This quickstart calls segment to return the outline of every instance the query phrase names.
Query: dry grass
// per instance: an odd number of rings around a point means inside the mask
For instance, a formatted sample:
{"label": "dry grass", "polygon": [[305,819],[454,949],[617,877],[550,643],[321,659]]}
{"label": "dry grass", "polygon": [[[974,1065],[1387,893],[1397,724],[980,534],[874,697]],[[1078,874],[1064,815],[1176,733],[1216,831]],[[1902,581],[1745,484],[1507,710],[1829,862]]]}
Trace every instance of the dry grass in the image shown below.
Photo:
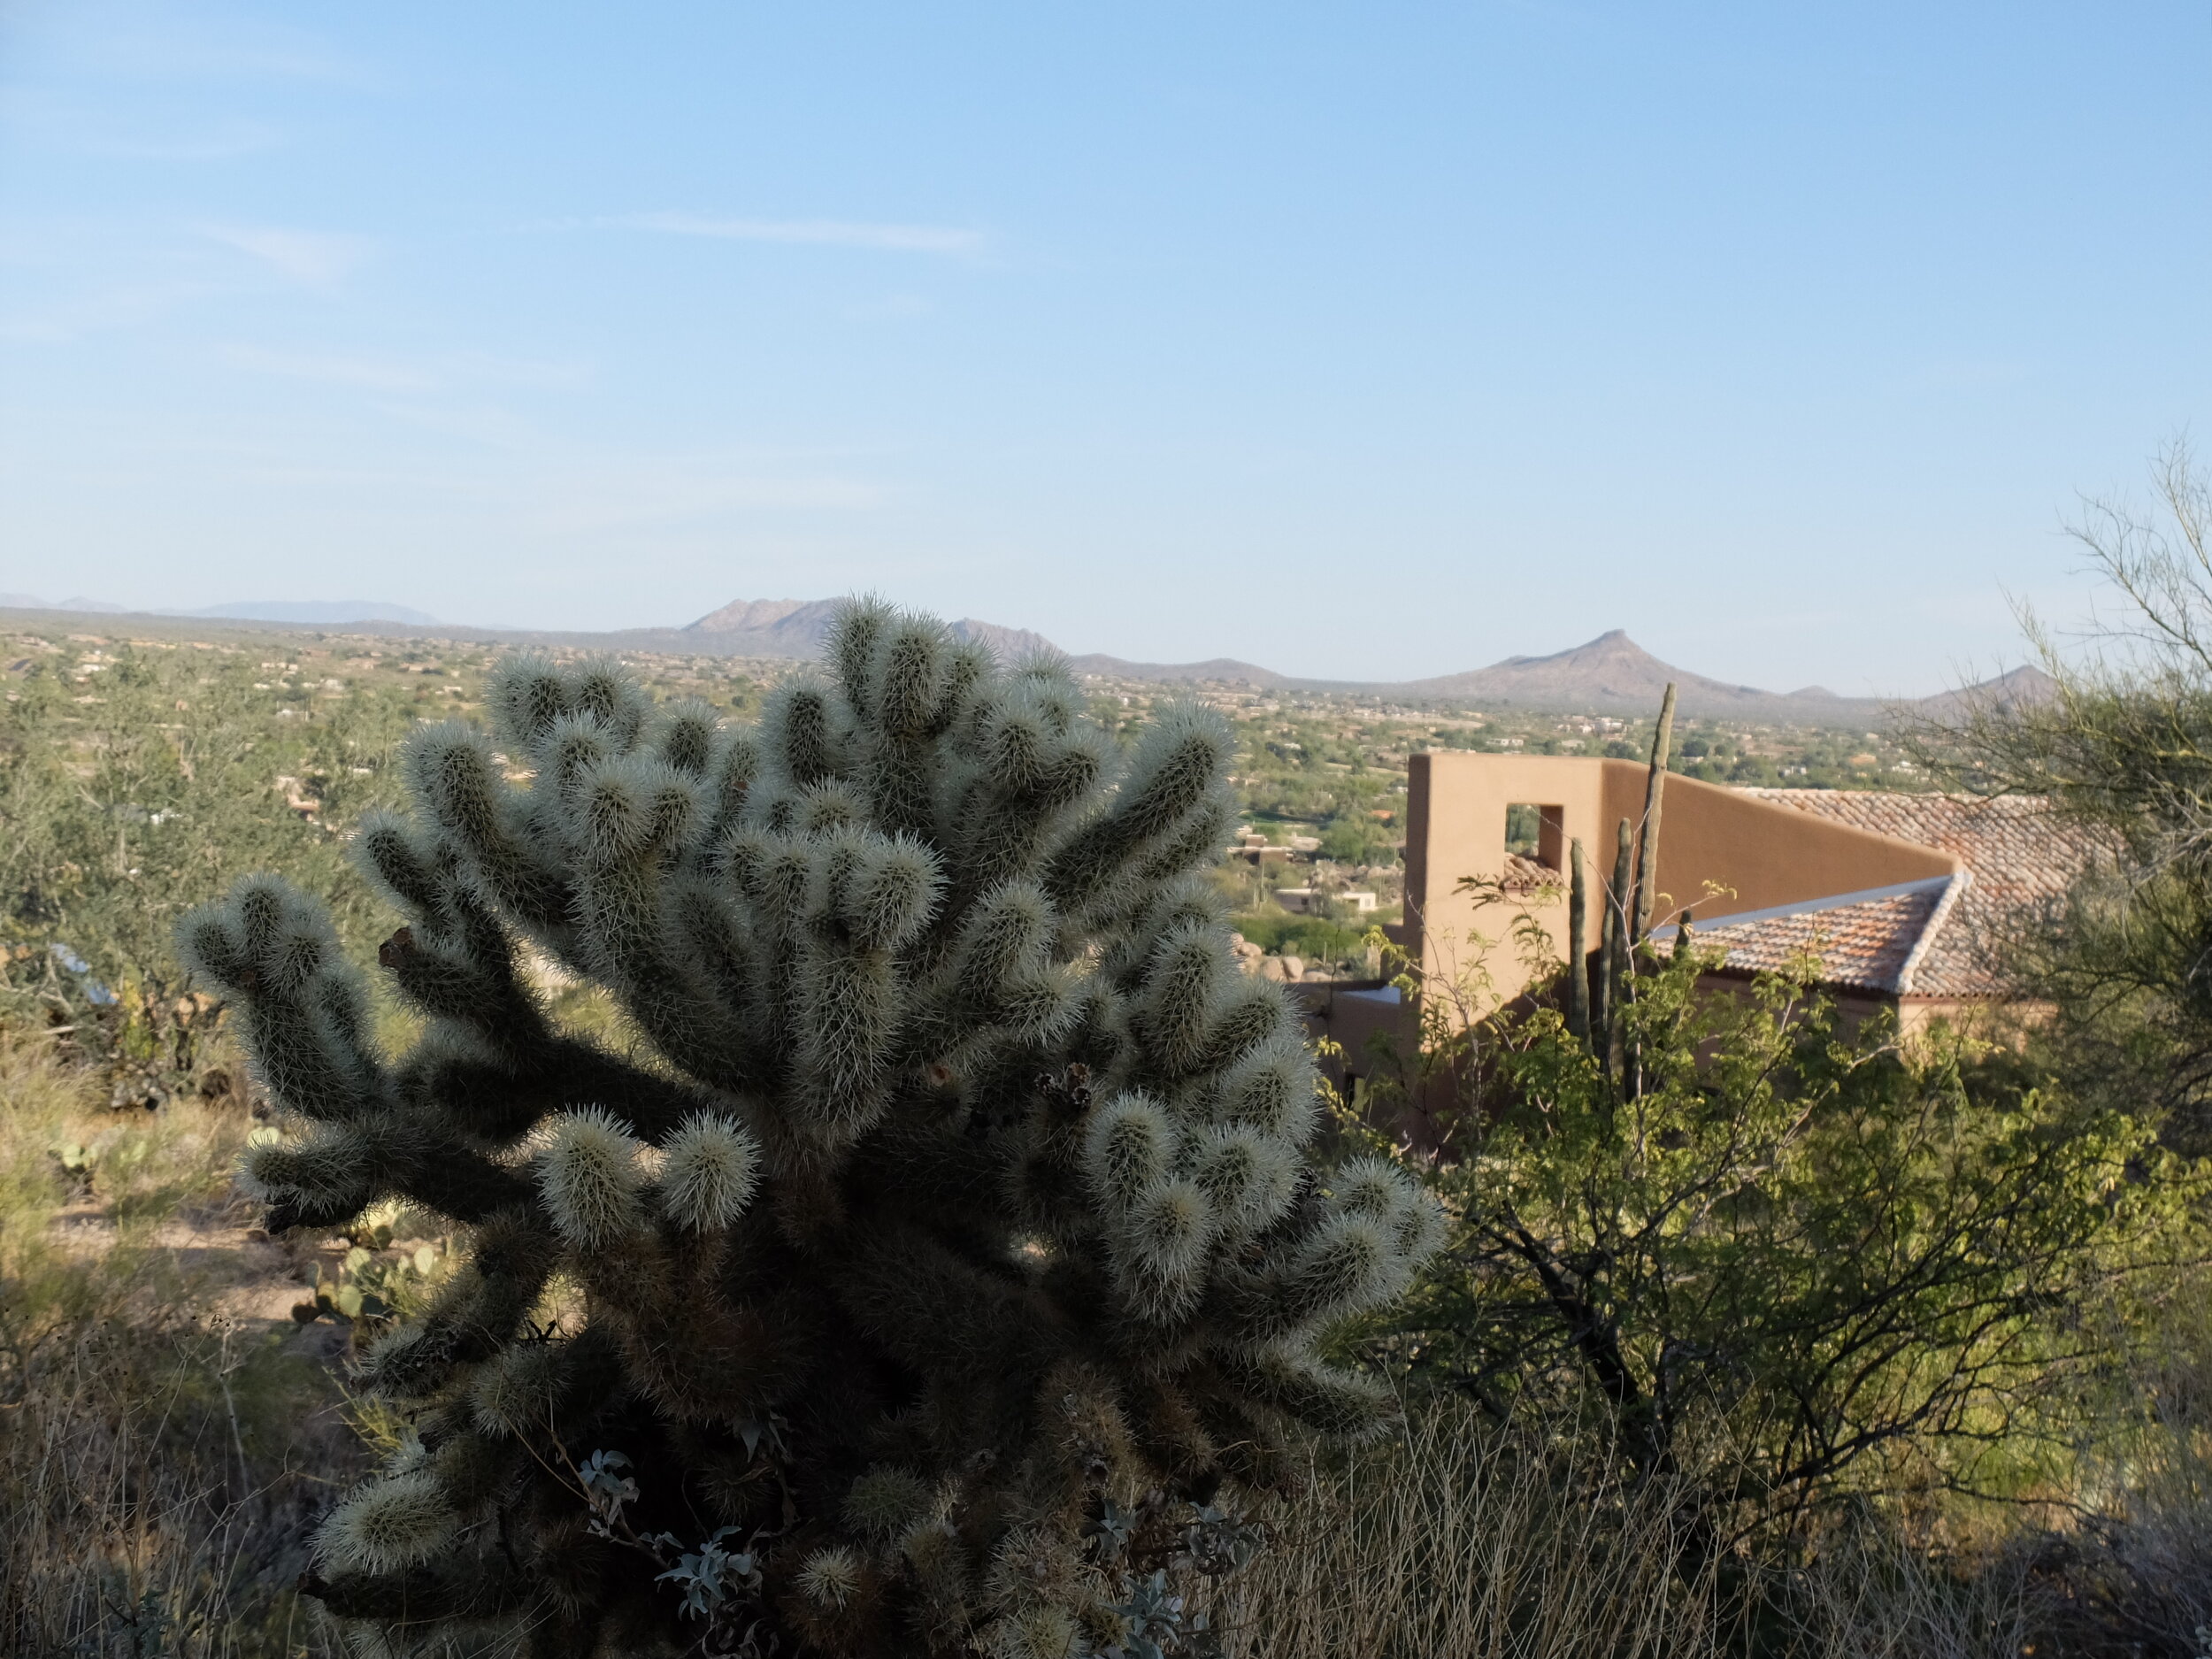
{"label": "dry grass", "polygon": [[1273,1547],[1232,1586],[1222,1608],[1238,1659],[2018,1659],[2023,1653],[2105,1652],[2097,1641],[2053,1641],[2066,1607],[2025,1549],[2002,1550],[1969,1572],[1945,1567],[1876,1518],[1833,1529],[1818,1553],[1786,1568],[1738,1557],[1685,1569],[1688,1487],[1633,1484],[1572,1425],[1542,1434],[1502,1432],[1470,1408],[1447,1402],[1417,1409],[1399,1436],[1313,1465],[1310,1494],[1280,1521]]}
{"label": "dry grass", "polygon": [[[329,1363],[343,1335],[326,1325],[302,1332],[285,1316],[313,1272],[312,1248],[253,1241],[227,1176],[250,1123],[235,1104],[176,1101],[157,1113],[107,1111],[105,1090],[37,1044],[0,1035],[0,1654],[94,1659],[338,1659],[340,1650],[292,1589],[313,1516],[368,1460]],[[2150,1410],[2111,1414],[2131,1425],[2084,1463],[2093,1525],[1996,1536],[1973,1558],[1905,1544],[1895,1523],[1870,1511],[1786,1569],[1735,1559],[1683,1572],[1686,1490],[1625,1480],[1579,1425],[1507,1433],[1450,1401],[1422,1406],[1396,1436],[1313,1463],[1307,1496],[1271,1519],[1270,1548],[1217,1600],[1227,1651],[1241,1659],[2197,1659],[2196,1627],[2212,1614],[2212,1318],[2185,1295],[2198,1325],[2172,1328],[2165,1363],[2129,1384]],[[53,1148],[84,1148],[74,1173]]]}
{"label": "dry grass", "polygon": [[2078,1500],[2088,1512],[2081,1523],[2059,1534],[2013,1541],[2009,1553],[2050,1588],[2061,1639],[2083,1651],[2189,1656],[2212,1651],[2212,1304],[2201,1269],[2185,1273],[2141,1316],[2156,1333],[2115,1385],[2100,1433],[2087,1444],[2076,1480]]}
{"label": "dry grass", "polygon": [[[204,1659],[320,1653],[321,1639],[288,1586],[301,1568],[304,1517],[328,1485],[349,1479],[357,1454],[336,1414],[332,1381],[281,1312],[292,1294],[277,1246],[250,1247],[231,1196],[227,1173],[250,1125],[235,1108],[177,1102],[155,1114],[102,1110],[88,1079],[58,1064],[42,1044],[0,1043],[0,1651],[81,1659]],[[54,1148],[83,1147],[87,1168],[73,1174]]]}
{"label": "dry grass", "polygon": [[[1496,1433],[1471,1409],[1447,1405],[1416,1413],[1399,1436],[1313,1465],[1309,1495],[1279,1525],[1272,1545],[1235,1584],[1228,1617],[1243,1654],[1268,1659],[1336,1659],[1348,1654],[1394,1659],[1512,1655],[1517,1659],[1581,1659],[1701,1653],[1717,1649],[1714,1587],[1709,1572],[1685,1584],[1676,1571],[1678,1495],[1655,1486],[1629,1489],[1582,1436],[1564,1436],[1547,1446]],[[1569,1491],[1605,1494],[1593,1502],[1563,1502]]]}

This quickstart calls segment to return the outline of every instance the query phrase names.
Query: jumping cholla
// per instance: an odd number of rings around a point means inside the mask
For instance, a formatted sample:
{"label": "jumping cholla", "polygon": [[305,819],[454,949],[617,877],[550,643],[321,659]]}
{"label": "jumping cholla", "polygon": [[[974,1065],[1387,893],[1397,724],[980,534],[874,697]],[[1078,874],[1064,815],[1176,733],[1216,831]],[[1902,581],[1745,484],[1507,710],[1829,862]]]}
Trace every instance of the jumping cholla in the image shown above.
{"label": "jumping cholla", "polygon": [[[360,863],[407,918],[379,960],[426,1030],[403,1060],[378,1053],[363,988],[317,904],[263,877],[181,925],[188,960],[242,1009],[261,1079],[293,1123],[245,1164],[272,1228],[333,1229],[392,1197],[450,1219],[470,1242],[426,1312],[369,1350],[366,1383],[411,1417],[406,1446],[321,1525],[309,1590],[372,1647],[472,1624],[524,1630],[534,1653],[992,1654],[1041,1659],[1176,1645],[1155,1563],[1220,1571],[1256,1540],[1226,1503],[1279,1480],[1294,1432],[1357,1433],[1386,1409],[1379,1386],[1316,1356],[1319,1331],[1393,1294],[1436,1241],[1435,1211],[1393,1167],[1364,1162],[1322,1180],[1304,1160],[1317,1110],[1312,1063],[1281,988],[1240,974],[1207,866],[1229,830],[1226,727],[1201,707],[1165,710],[1124,757],[1057,663],[999,667],[933,622],[861,603],[841,613],[822,678],[782,684],[757,728],[726,725],[697,701],[657,707],[614,664],[511,658],[489,687],[497,739],[461,722],[420,728],[404,755],[413,817],[377,816],[358,834]],[[517,964],[526,943],[611,991],[643,1041],[626,1057],[557,1027]]]}

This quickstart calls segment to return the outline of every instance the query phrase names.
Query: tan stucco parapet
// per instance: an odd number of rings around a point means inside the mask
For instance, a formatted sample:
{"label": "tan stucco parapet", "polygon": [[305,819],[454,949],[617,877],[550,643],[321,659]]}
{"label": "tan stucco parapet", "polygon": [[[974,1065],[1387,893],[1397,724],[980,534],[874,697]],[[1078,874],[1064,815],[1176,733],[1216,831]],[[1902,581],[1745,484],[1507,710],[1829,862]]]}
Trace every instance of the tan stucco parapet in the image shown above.
{"label": "tan stucco parapet", "polygon": [[[1561,956],[1567,951],[1565,882],[1567,843],[1579,838],[1589,862],[1594,940],[1596,901],[1614,857],[1617,823],[1625,818],[1634,834],[1640,823],[1648,769],[1638,763],[1607,759],[1425,751],[1409,757],[1404,946],[1426,974],[1455,980],[1472,972],[1486,975],[1492,995],[1507,998],[1521,990],[1525,978],[1509,917],[1482,910],[1479,895],[1461,889],[1463,879],[1494,881],[1505,872],[1505,818],[1509,804],[1546,807],[1544,852],[1563,875],[1559,894],[1527,908]],[[1953,854],[1805,813],[1725,787],[1671,773],[1666,785],[1657,872],[1656,919],[1671,920],[1686,906],[1701,915],[1740,914],[1953,875],[1964,867]]]}

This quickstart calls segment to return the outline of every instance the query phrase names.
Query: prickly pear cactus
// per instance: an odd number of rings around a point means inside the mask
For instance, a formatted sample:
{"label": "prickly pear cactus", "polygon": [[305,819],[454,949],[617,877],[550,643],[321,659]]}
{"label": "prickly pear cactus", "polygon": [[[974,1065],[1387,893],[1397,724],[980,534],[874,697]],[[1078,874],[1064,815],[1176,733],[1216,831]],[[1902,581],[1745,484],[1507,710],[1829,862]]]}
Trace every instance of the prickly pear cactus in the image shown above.
{"label": "prickly pear cactus", "polygon": [[[1236,1511],[1299,1429],[1356,1433],[1385,1409],[1377,1386],[1316,1357],[1317,1331],[1395,1292],[1437,1235],[1430,1206],[1387,1165],[1358,1165],[1320,1183],[1303,1158],[1317,1110],[1310,1056],[1280,988],[1240,974],[1205,868],[1225,835],[1227,732],[1202,709],[1167,710],[1122,755],[1054,664],[999,668],[933,623],[863,603],[842,614],[822,678],[786,683],[757,729],[728,726],[695,703],[657,707],[613,664],[509,661],[490,692],[496,735],[458,723],[420,729],[405,756],[414,813],[366,823],[358,856],[405,918],[380,964],[425,1029],[403,1059],[379,1053],[359,978],[314,902],[262,878],[182,924],[188,959],[242,1010],[262,1079],[292,1119],[286,1140],[251,1151],[245,1172],[276,1228],[329,1229],[394,1196],[450,1219],[472,1241],[426,1314],[370,1351],[365,1381],[411,1415],[413,1439],[322,1525],[311,1592],[373,1645],[490,1621],[543,1652],[1066,1655],[1172,1647],[1190,1638],[1154,1569],[1227,1570],[1258,1541]],[[620,1055],[556,1026],[517,964],[526,943],[612,992],[643,1041]]]}

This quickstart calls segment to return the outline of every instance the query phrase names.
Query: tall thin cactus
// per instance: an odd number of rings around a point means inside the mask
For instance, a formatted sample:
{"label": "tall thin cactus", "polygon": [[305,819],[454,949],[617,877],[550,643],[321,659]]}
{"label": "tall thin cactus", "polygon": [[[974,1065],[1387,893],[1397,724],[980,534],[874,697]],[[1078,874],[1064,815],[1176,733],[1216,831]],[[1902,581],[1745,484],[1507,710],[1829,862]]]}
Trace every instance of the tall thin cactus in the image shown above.
{"label": "tall thin cactus", "polygon": [[1591,1022],[1588,1039],[1594,1052],[1602,1060],[1607,1050],[1612,1025],[1615,938],[1618,924],[1617,882],[1619,874],[1617,859],[1613,872],[1606,878],[1600,889],[1597,948],[1588,963]]}
{"label": "tall thin cactus", "polygon": [[1677,698],[1676,685],[1668,682],[1655,727],[1641,821],[1633,827],[1625,817],[1617,821],[1614,864],[1603,894],[1598,949],[1593,964],[1585,932],[1586,888],[1581,842],[1572,842],[1569,912],[1568,1024],[1572,1033],[1582,1039],[1626,1096],[1640,1090],[1640,1061],[1625,1015],[1633,1000],[1639,948],[1648,933],[1657,894],[1656,876],[1663,792]]}
{"label": "tall thin cactus", "polygon": [[[1648,934],[1657,892],[1657,863],[1663,793],[1676,703],[1676,684],[1667,682],[1655,728],[1647,781],[1644,811],[1639,832],[1633,894],[1625,949],[1628,1001],[1633,1001],[1637,951]],[[1624,1033],[1621,1043],[1622,1059],[1618,1072],[1624,1094],[1632,1098],[1642,1093],[1641,1047],[1632,1033]]]}
{"label": "tall thin cactus", "polygon": [[1605,968],[1607,1018],[1601,1057],[1609,1075],[1618,1079],[1624,1073],[1626,1035],[1624,1012],[1631,993],[1630,979],[1634,969],[1631,926],[1632,916],[1632,832],[1628,818],[1617,820],[1615,863],[1607,890],[1607,931]]}
{"label": "tall thin cactus", "polygon": [[1677,699],[1675,683],[1666,683],[1648,767],[1644,810],[1639,833],[1632,928],[1629,941],[1632,948],[1649,933],[1655,902],[1657,858],[1663,795]]}
{"label": "tall thin cactus", "polygon": [[1571,1034],[1587,1043],[1592,1027],[1592,1005],[1589,962],[1587,873],[1582,841],[1571,838],[1569,851],[1570,874],[1568,923],[1567,1022]]}

